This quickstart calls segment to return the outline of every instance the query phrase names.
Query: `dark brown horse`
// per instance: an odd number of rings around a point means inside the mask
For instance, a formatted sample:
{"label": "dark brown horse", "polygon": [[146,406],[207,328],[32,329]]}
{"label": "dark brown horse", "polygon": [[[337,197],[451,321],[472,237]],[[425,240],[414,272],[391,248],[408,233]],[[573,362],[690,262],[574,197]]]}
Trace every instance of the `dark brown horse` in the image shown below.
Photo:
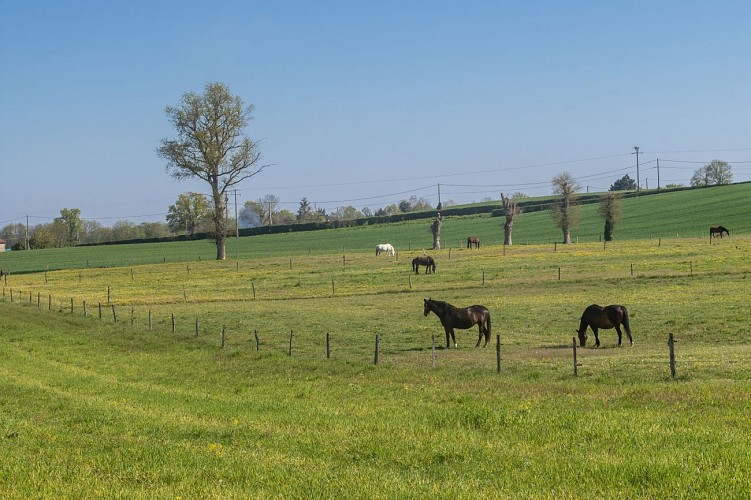
{"label": "dark brown horse", "polygon": [[446,348],[450,348],[450,339],[454,342],[455,348],[458,348],[453,328],[468,329],[477,324],[479,327],[479,335],[476,347],[478,347],[484,334],[485,342],[484,347],[487,347],[490,340],[491,332],[491,321],[490,314],[487,308],[481,305],[475,305],[465,308],[459,308],[447,303],[447,302],[430,299],[424,299],[424,315],[426,316],[432,311],[438,316],[445,331],[446,337]]}
{"label": "dark brown horse", "polygon": [[432,256],[420,256],[412,259],[412,268],[415,273],[419,275],[419,267],[422,265],[427,266],[425,271],[426,275],[431,270],[434,274],[436,269],[436,263]]}
{"label": "dark brown horse", "polygon": [[474,248],[479,249],[480,245],[480,240],[478,237],[474,236],[469,236],[467,239],[467,249],[473,248],[471,247],[474,246]]}
{"label": "dark brown horse", "polygon": [[628,311],[625,306],[619,305],[609,305],[604,307],[594,304],[587,307],[581,317],[579,329],[577,331],[581,348],[585,347],[587,338],[586,333],[587,327],[591,328],[595,336],[595,347],[599,347],[600,343],[598,333],[598,328],[607,329],[615,328],[618,335],[618,345],[621,346],[622,340],[622,334],[620,326],[623,325],[632,347],[633,341],[630,328]]}
{"label": "dark brown horse", "polygon": [[719,235],[722,240],[722,235],[724,231],[729,237],[729,230],[723,226],[717,226],[715,227],[710,227],[710,238],[715,237]]}

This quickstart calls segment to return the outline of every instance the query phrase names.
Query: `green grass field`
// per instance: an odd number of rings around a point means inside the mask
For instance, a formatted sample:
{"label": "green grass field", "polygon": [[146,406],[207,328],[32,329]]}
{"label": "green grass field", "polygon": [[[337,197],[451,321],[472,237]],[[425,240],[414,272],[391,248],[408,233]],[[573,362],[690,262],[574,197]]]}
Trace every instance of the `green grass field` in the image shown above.
{"label": "green grass field", "polygon": [[[167,262],[139,265],[145,250],[125,245],[132,262],[119,267],[88,267],[10,275],[4,283],[0,339],[0,490],[6,498],[49,497],[428,497],[635,497],[748,498],[750,488],[751,331],[748,310],[751,237],[734,235],[710,245],[705,237],[628,240],[607,244],[483,246],[479,251],[455,248],[437,251],[438,273],[412,275],[409,261],[423,249],[402,249],[397,257],[375,256],[371,248],[342,252],[288,245],[297,235],[289,234],[240,258],[216,263],[209,241],[152,247],[173,252]],[[630,307],[635,346],[618,348],[614,331],[601,331],[601,349],[578,349],[578,375],[574,376],[572,342],[582,309],[591,303],[623,303]],[[492,311],[493,345],[475,350],[476,330],[458,332],[459,349],[447,349],[438,318],[421,314],[425,296],[461,305],[482,303]],[[667,333],[676,336],[676,378],[669,373]],[[502,369],[496,373],[495,335],[502,337]],[[73,248],[59,251],[70,262],[80,262]],[[379,336],[379,364],[375,366],[375,335]],[[331,359],[326,359],[326,333],[331,339]],[[205,258],[187,258],[205,248]],[[438,346],[433,369],[432,338]],[[182,251],[187,262],[175,262]]]}
{"label": "green grass field", "polygon": [[[751,211],[746,200],[751,198],[751,183],[731,185],[649,195],[623,200],[623,219],[615,228],[616,241],[673,239],[678,238],[708,238],[708,227],[721,224],[731,229],[733,235],[751,234]],[[431,220],[418,221],[351,228],[235,238],[228,240],[227,253],[229,259],[254,259],[259,257],[315,255],[337,253],[341,255],[374,251],[376,243],[391,242],[399,252],[432,248]],[[0,253],[0,269],[13,273],[35,272],[59,269],[128,266],[155,263],[168,263],[213,260],[216,255],[216,248],[212,240],[201,241],[129,245],[114,245]],[[502,243],[504,218],[487,216],[447,217],[442,226],[442,247],[456,249],[466,247],[466,239],[469,234],[479,235],[483,245],[498,245]],[[561,240],[561,234],[547,211],[521,214],[514,226],[513,237],[515,245],[544,244]],[[603,221],[598,212],[598,203],[581,206],[581,222],[572,231],[572,239],[579,242],[598,242],[603,232]]]}

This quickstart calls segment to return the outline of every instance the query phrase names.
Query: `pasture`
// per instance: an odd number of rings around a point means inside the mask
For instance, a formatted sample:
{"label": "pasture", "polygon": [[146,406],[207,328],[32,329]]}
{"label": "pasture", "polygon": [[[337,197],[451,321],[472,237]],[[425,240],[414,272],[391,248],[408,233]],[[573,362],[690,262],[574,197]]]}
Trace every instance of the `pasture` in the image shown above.
{"label": "pasture", "polygon": [[[0,338],[0,490],[11,499],[31,496],[228,497],[614,497],[749,497],[750,487],[751,333],[748,299],[751,294],[751,237],[737,236],[709,245],[706,238],[652,239],[570,245],[516,245],[506,248],[484,242],[480,250],[453,249],[427,252],[437,260],[436,274],[412,274],[411,262],[423,249],[397,247],[397,256],[375,256],[370,243],[359,250],[305,252],[300,244],[284,252],[289,235],[279,235],[274,250],[220,262],[204,259],[102,267],[82,267],[11,275],[4,281]],[[601,348],[578,349],[578,376],[574,376],[571,344],[583,309],[592,303],[628,305],[635,346],[617,348],[614,330],[600,331]],[[474,349],[478,329],[456,331],[459,349],[447,349],[438,318],[423,315],[423,299],[430,297],[462,306],[484,304],[492,315],[491,347]],[[676,336],[677,376],[672,379],[668,366],[667,333]],[[502,369],[496,372],[495,335],[501,335]],[[180,248],[187,254],[209,242],[191,242]],[[379,336],[379,364],[374,364],[375,335]],[[325,334],[331,338],[331,358],[326,359]],[[438,346],[433,368],[432,337]]]}

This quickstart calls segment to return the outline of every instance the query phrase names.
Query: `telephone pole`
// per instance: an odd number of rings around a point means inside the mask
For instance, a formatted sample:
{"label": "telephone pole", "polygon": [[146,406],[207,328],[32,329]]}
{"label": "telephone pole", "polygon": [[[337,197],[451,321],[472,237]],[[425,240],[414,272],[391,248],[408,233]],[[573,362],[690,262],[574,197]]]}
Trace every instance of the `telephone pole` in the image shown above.
{"label": "telephone pole", "polygon": [[659,157],[657,160],[656,158],[657,176],[657,188],[660,189],[660,182],[659,163]]}
{"label": "telephone pole", "polygon": [[631,154],[636,154],[637,170],[637,192],[640,192],[640,184],[639,163],[639,148],[638,146],[634,146],[635,153]]}

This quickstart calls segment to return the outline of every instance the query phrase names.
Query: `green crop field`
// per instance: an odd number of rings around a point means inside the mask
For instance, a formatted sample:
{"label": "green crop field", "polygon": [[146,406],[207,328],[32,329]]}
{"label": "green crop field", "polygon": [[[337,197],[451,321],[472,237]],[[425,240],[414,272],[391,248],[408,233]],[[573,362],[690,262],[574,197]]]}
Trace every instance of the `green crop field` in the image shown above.
{"label": "green crop field", "polygon": [[[210,241],[14,252],[3,255],[3,293],[0,308],[0,487],[4,498],[53,497],[205,498],[298,497],[604,498],[611,497],[749,498],[751,470],[751,327],[748,298],[751,294],[751,237],[742,228],[743,206],[713,217],[702,203],[671,199],[655,223],[641,204],[660,195],[633,200],[640,209],[624,207],[623,234],[629,226],[639,235],[603,245],[594,234],[573,245],[554,245],[542,237],[523,245],[526,225],[549,214],[525,214],[515,227],[515,246],[501,247],[501,219],[487,217],[446,219],[444,240],[455,245],[432,253],[439,264],[436,274],[412,274],[410,263],[431,242],[426,222],[232,239],[227,262],[215,262]],[[635,347],[618,347],[614,330],[600,331],[601,348],[578,348],[575,376],[572,342],[582,309],[593,303],[624,303],[630,310]],[[448,348],[437,316],[423,316],[423,299],[430,297],[458,305],[485,304],[492,313],[492,343],[476,349],[477,329],[458,331],[459,349]],[[704,229],[712,222],[730,226],[733,236],[710,243]],[[374,256],[374,244],[388,239],[400,250],[396,257]],[[474,232],[486,242],[478,251],[460,248],[461,239]],[[668,334],[675,335],[675,378],[670,374]],[[501,340],[501,370],[497,367],[496,338]],[[599,226],[593,205],[590,213],[592,231]],[[711,206],[709,190],[694,191]]]}

